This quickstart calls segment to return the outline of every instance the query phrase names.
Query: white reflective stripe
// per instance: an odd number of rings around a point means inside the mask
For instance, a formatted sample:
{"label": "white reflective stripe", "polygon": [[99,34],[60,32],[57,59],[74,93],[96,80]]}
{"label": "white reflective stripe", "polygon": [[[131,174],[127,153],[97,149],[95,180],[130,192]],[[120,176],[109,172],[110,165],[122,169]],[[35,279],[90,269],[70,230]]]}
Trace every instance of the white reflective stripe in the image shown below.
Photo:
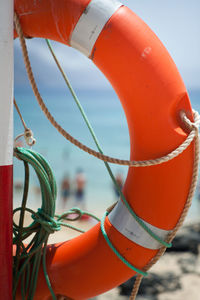
{"label": "white reflective stripe", "polygon": [[[130,240],[139,245],[149,249],[159,249],[161,246],[161,244],[148,234],[138,223],[130,213],[126,206],[124,205],[122,201],[119,201],[118,203],[111,212],[108,216],[110,222],[121,234],[125,236]],[[148,223],[143,220],[144,223],[159,237],[164,241],[170,231],[160,229]]]}
{"label": "white reflective stripe", "polygon": [[84,54],[88,57],[90,56],[95,43],[103,28],[107,22],[114,13],[122,4],[116,0],[92,0],[86,8],[76,25],[76,26],[71,36],[70,45],[78,50]]}
{"label": "white reflective stripe", "polygon": [[0,1],[0,166],[10,165],[12,164],[13,150],[13,87],[13,1]]}

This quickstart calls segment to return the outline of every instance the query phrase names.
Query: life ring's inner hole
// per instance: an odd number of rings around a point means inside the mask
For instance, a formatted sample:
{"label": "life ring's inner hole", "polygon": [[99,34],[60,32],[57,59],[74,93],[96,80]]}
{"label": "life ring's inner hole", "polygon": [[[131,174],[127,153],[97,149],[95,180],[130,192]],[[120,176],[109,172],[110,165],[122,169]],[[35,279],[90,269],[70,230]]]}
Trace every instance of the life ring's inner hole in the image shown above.
{"label": "life ring's inner hole", "polygon": [[[15,96],[23,115],[29,126],[33,131],[37,142],[33,149],[43,154],[46,157],[53,169],[57,180],[58,188],[58,209],[61,205],[60,200],[60,183],[64,174],[68,173],[72,181],[78,168],[81,167],[87,175],[86,197],[87,209],[96,211],[100,214],[115,201],[115,194],[112,181],[111,181],[103,162],[83,152],[72,145],[61,136],[56,131],[44,116],[35,100],[29,84],[23,62],[18,39],[15,42],[15,59],[16,69],[20,68],[21,72],[16,76],[15,83],[17,87]],[[77,51],[59,43],[53,42],[55,52],[69,78],[86,113],[92,125],[103,150],[105,154],[124,159],[129,159],[130,153],[129,134],[125,115],[120,102],[116,94],[108,81],[95,65],[88,59]],[[94,149],[97,149],[92,139],[79,111],[70,94],[43,40],[35,38],[27,41],[29,53],[39,90],[48,108],[58,122],[73,136]],[[23,180],[23,168],[20,162],[15,161],[15,169],[14,176],[16,191],[14,207],[18,205],[20,200],[19,194],[20,185]],[[35,205],[40,206],[40,197],[37,196],[38,186],[38,182],[35,176],[31,176],[30,196],[30,203]],[[111,165],[114,174],[121,173],[124,181],[127,175],[128,167],[123,166]],[[15,136],[21,131],[21,125],[15,111]],[[73,205],[73,195],[71,201]]]}

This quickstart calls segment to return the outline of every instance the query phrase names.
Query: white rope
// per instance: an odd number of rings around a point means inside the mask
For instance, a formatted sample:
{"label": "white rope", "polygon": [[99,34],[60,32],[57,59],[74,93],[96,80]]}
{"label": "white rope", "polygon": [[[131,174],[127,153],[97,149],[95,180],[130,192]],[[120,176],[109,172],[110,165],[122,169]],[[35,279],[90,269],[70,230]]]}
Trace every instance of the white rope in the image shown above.
{"label": "white rope", "polygon": [[[190,133],[186,139],[178,148],[174,150],[170,153],[165,156],[156,159],[140,161],[136,161],[124,160],[108,156],[94,150],[81,143],[81,142],[74,138],[67,132],[61,127],[51,114],[47,108],[38,90],[37,85],[35,81],[31,66],[25,41],[23,31],[21,27],[19,19],[16,13],[14,15],[14,21],[16,30],[19,36],[26,69],[28,77],[32,87],[34,93],[40,107],[47,118],[51,123],[58,131],[62,135],[69,141],[73,144],[89,154],[94,156],[99,159],[103,160],[103,161],[121,165],[126,165],[132,167],[143,167],[156,165],[161,164],[173,159],[177,156],[181,154],[191,143],[196,135],[194,126],[199,126],[199,117],[198,113],[194,110],[194,115],[195,121],[192,128]],[[187,117],[183,111],[180,112],[182,120],[186,127],[191,128],[191,121]]]}
{"label": "white rope", "polygon": [[189,120],[184,112],[180,111],[180,116],[182,120],[185,125],[190,131],[190,132],[186,139],[183,143],[170,153],[165,156],[155,159],[150,160],[138,161],[133,162],[132,166],[137,167],[141,167],[157,165],[164,163],[173,159],[178,156],[185,150],[186,150],[191,143],[198,134],[198,130],[200,123],[200,116],[198,112],[194,110],[193,111],[194,119],[194,123]]}
{"label": "white rope", "polygon": [[[199,140],[199,130],[198,130],[200,123],[200,116],[197,112],[193,110],[194,118],[194,123],[189,120],[184,112],[181,112],[181,118],[189,130],[191,130],[195,145],[195,155],[193,165],[193,171],[191,183],[186,203],[185,204],[184,208],[180,217],[175,227],[166,240],[168,243],[172,241],[180,227],[181,227],[184,221],[192,202],[197,183],[198,174],[199,158],[200,153]],[[143,277],[141,274],[138,274],[131,293],[129,300],[135,300]],[[143,271],[148,271],[160,258],[164,253],[166,249],[165,247],[162,247],[149,263],[144,267]],[[185,143],[188,144],[185,149],[190,145],[189,140],[187,143],[186,141],[191,139],[186,139]]]}
{"label": "white rope", "polygon": [[22,124],[24,128],[24,133],[18,135],[14,140],[14,147],[16,147],[17,141],[19,138],[23,136],[25,140],[27,145],[31,147],[32,146],[36,143],[36,139],[34,137],[32,130],[29,128],[27,126],[23,118],[19,108],[15,99],[14,97],[14,105],[21,120]]}

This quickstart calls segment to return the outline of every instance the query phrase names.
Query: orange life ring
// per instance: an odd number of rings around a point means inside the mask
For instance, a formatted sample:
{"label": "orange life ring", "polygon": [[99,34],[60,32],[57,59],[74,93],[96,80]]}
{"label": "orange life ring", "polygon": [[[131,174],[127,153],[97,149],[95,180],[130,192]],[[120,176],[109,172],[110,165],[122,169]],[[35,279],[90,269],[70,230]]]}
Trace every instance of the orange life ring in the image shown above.
{"label": "orange life ring", "polygon": [[[131,160],[145,160],[157,158],[167,154],[183,142],[187,135],[181,127],[181,121],[179,117],[180,110],[184,110],[189,118],[193,120],[190,102],[185,86],[175,65],[164,46],[146,24],[128,8],[114,0],[45,0],[38,1],[26,0],[15,0],[15,10],[20,18],[25,36],[47,38],[76,47],[85,53],[107,77],[120,99],[126,115],[130,134],[131,154]],[[136,274],[120,260],[109,247],[102,234],[99,223],[92,229],[76,238],[59,244],[49,245],[47,252],[47,268],[52,286],[56,294],[65,295],[73,299],[87,299],[104,292],[120,284]],[[187,198],[193,170],[194,147],[193,142],[181,155],[170,161],[161,165],[142,168],[130,168],[123,190],[125,197],[136,214],[143,220],[159,231],[168,232],[174,228],[181,214]],[[160,246],[156,245],[151,246],[151,240],[145,244],[144,231],[140,235],[142,241],[132,239],[123,232],[123,228],[116,229],[116,219],[124,204],[120,203],[110,217],[106,217],[105,224],[105,229],[110,240],[117,250],[133,265],[141,269],[155,256]],[[40,271],[35,300],[46,300],[50,295],[42,271]],[[88,23],[88,19],[93,25],[92,29]],[[81,33],[81,27],[86,31]],[[91,31],[86,32],[89,26]],[[99,30],[99,23],[102,23]],[[93,37],[98,32],[97,37]]]}

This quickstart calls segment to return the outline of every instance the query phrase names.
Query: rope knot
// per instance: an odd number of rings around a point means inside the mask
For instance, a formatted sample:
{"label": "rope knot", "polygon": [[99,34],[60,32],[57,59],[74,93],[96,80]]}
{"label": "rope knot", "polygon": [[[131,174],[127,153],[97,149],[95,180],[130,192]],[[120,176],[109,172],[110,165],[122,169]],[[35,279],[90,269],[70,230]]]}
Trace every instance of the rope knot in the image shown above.
{"label": "rope knot", "polygon": [[36,142],[35,138],[33,137],[33,133],[31,129],[30,128],[26,128],[24,132],[24,137],[27,145],[29,146],[33,146]]}
{"label": "rope knot", "polygon": [[32,218],[35,222],[36,223],[40,224],[44,230],[50,234],[56,232],[54,231],[59,231],[61,228],[60,224],[54,218],[47,214],[41,209],[39,208],[37,212],[37,213],[32,214]]}
{"label": "rope knot", "polygon": [[193,109],[194,122],[191,122],[189,118],[187,116],[185,112],[183,111],[180,112],[180,116],[183,122],[187,128],[190,132],[193,130],[195,130],[197,135],[199,129],[200,123],[200,116],[198,112],[194,110]]}

